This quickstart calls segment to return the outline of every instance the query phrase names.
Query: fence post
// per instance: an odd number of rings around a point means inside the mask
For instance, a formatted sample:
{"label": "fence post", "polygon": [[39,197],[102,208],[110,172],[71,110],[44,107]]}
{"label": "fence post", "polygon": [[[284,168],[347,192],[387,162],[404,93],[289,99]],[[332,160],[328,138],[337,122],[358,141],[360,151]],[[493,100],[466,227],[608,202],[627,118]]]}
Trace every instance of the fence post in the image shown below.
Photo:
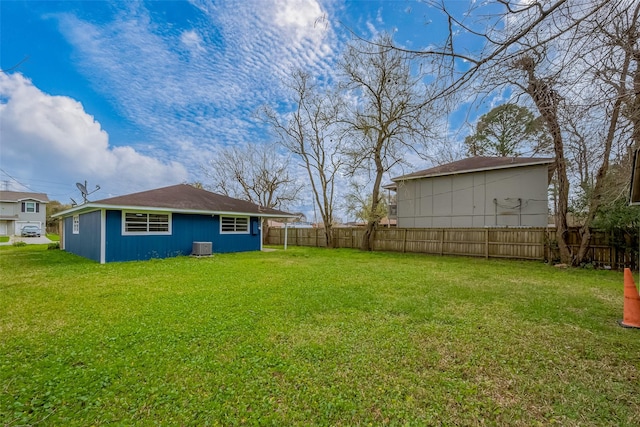
{"label": "fence post", "polygon": [[551,256],[551,250],[550,231],[548,226],[544,230],[544,241],[543,239],[544,246],[545,256],[548,263],[551,264],[552,261]]}
{"label": "fence post", "polygon": [[615,262],[613,253],[613,249],[610,245],[609,250],[609,257],[610,263],[612,267],[612,269],[617,269],[617,267],[615,264]]}
{"label": "fence post", "polygon": [[288,224],[289,223],[285,222],[284,235],[284,248],[285,252],[287,250],[288,240]]}
{"label": "fence post", "polygon": [[405,253],[406,251],[406,242],[407,234],[407,230],[406,228],[402,231],[404,231],[403,236],[403,241],[402,252]]}
{"label": "fence post", "polygon": [[485,258],[488,259],[489,257],[489,229],[487,228],[485,228]]}
{"label": "fence post", "polygon": [[440,255],[442,256],[444,253],[444,247],[443,249],[444,244],[444,240],[445,230],[441,228],[440,248]]}

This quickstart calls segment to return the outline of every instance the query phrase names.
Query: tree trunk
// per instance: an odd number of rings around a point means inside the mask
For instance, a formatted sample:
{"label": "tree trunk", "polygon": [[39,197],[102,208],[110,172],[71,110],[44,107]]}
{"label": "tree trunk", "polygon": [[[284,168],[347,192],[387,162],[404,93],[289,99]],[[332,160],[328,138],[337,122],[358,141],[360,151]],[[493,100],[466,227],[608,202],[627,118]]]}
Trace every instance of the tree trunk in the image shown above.
{"label": "tree trunk", "polygon": [[634,79],[632,99],[630,103],[630,119],[633,125],[632,138],[634,149],[640,149],[640,51],[634,53],[634,60],[636,63],[636,69],[634,73]]}
{"label": "tree trunk", "polygon": [[375,237],[375,233],[376,221],[369,220],[367,223],[361,244],[361,250],[366,251],[371,251],[373,247],[373,242]]}
{"label": "tree trunk", "polygon": [[329,248],[335,248],[335,244],[333,236],[333,230],[331,222],[325,221],[325,225],[324,229],[325,231],[326,247]]}
{"label": "tree trunk", "polygon": [[370,251],[373,249],[375,234],[375,229],[379,220],[377,216],[377,212],[380,199],[380,188],[384,172],[384,168],[381,155],[382,148],[386,138],[385,138],[384,134],[379,134],[375,152],[374,155],[374,160],[376,168],[376,175],[372,192],[371,208],[370,215],[368,219],[364,235],[361,244],[361,250]]}
{"label": "tree trunk", "polygon": [[546,94],[538,93],[539,89],[533,89],[534,100],[551,133],[554,147],[556,175],[558,188],[557,201],[557,209],[555,213],[556,238],[560,254],[561,263],[569,264],[573,263],[573,254],[571,249],[567,242],[568,232],[567,216],[569,200],[569,182],[567,174],[567,169],[566,160],[564,156],[564,145],[557,113],[557,107],[550,101],[555,94],[550,88],[545,85],[541,85],[543,90],[548,90]]}
{"label": "tree trunk", "polygon": [[573,253],[567,242],[568,231],[567,218],[569,195],[569,183],[567,172],[566,160],[564,156],[564,145],[558,115],[558,106],[560,97],[550,84],[543,79],[535,76],[535,63],[531,57],[525,56],[518,61],[516,65],[527,73],[527,84],[526,92],[530,95],[544,120],[552,137],[555,157],[555,165],[558,183],[558,206],[555,214],[556,238],[560,254],[561,262],[569,265],[573,264]]}
{"label": "tree trunk", "polygon": [[[572,264],[572,259],[573,255],[570,247],[567,242],[568,232],[567,216],[568,208],[568,201],[569,185],[566,173],[566,164],[564,158],[561,160],[564,176],[564,180],[558,183],[559,188],[558,195],[558,211],[555,213],[556,237],[560,254],[561,263]],[[556,159],[556,168],[560,169],[558,159]]]}

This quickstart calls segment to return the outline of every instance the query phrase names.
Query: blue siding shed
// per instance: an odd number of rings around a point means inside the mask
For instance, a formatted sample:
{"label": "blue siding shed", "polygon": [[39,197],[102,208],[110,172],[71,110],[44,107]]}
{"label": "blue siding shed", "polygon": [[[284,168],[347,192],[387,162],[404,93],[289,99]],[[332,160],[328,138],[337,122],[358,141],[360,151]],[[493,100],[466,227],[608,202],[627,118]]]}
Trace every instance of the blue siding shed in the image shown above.
{"label": "blue siding shed", "polygon": [[64,218],[64,228],[67,232],[63,234],[64,241],[63,245],[66,250],[77,255],[100,262],[101,228],[101,211],[94,211],[88,213],[78,214],[79,225],[77,234],[73,232],[73,216]]}

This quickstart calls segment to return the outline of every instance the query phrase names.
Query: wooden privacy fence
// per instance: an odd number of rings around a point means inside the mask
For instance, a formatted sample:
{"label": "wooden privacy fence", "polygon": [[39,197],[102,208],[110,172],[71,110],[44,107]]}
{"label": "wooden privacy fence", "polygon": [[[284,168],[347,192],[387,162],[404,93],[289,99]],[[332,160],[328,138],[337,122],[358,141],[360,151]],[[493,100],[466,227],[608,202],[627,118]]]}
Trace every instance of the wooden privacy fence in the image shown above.
{"label": "wooden privacy fence", "polygon": [[[487,258],[511,258],[541,260],[545,258],[546,229],[540,228],[521,229],[515,228],[491,228],[457,229],[452,228],[430,229],[378,228],[376,232],[372,250],[381,251],[408,252],[447,255],[479,256]],[[324,229],[302,228],[289,228],[287,232],[289,245],[325,247]],[[359,248],[364,232],[364,228],[334,228],[335,246],[339,248]],[[284,228],[270,228],[268,243],[278,245],[284,244]]]}
{"label": "wooden privacy fence", "polygon": [[[599,230],[591,230],[592,235],[589,247],[586,256],[588,262],[597,268],[608,267],[618,270],[625,268],[637,269],[639,244],[637,234],[628,230],[619,229],[617,235],[613,233]],[[567,240],[568,245],[573,249],[574,253],[578,250],[580,243],[579,227],[569,228],[569,234]],[[555,236],[548,240],[551,246],[550,252],[554,254],[558,251],[555,246]]]}
{"label": "wooden privacy fence", "polygon": [[[440,228],[418,229],[396,228],[377,228],[372,250],[449,255],[474,256],[476,257],[555,261],[559,258],[555,238],[555,229],[543,228]],[[595,267],[610,267],[616,269],[636,266],[636,252],[628,249],[634,242],[630,242],[626,249],[613,245],[610,236],[603,232],[594,231],[587,257]],[[326,247],[323,228],[288,228],[288,245]],[[364,232],[364,228],[334,228],[335,248],[359,248]],[[285,228],[269,228],[268,244],[284,245]],[[579,244],[578,228],[569,230],[569,244],[577,251]]]}

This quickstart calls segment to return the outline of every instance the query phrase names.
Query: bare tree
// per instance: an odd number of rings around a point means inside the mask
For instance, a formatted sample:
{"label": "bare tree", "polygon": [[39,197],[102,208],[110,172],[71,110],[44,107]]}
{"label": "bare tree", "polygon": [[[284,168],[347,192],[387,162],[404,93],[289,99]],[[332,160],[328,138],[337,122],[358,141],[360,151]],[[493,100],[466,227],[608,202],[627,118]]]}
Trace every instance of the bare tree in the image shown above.
{"label": "bare tree", "polygon": [[[373,44],[358,42],[353,43],[347,47],[340,65],[345,89],[353,100],[352,104],[347,105],[341,119],[346,128],[349,141],[345,149],[350,161],[349,170],[351,174],[366,172],[372,177],[372,187],[370,212],[378,212],[377,207],[381,200],[380,191],[383,177],[390,169],[404,161],[407,150],[420,151],[419,147],[425,144],[430,129],[429,122],[430,104],[427,100],[426,87],[419,76],[412,72],[412,65],[408,56],[400,51],[386,47],[392,44],[389,36],[383,36]],[[378,220],[375,215],[368,219],[361,246],[362,250],[370,250]]]}
{"label": "bare tree", "polygon": [[[456,16],[448,10],[446,1],[434,1],[429,3],[440,10],[449,24],[449,32],[442,44],[416,53],[431,59],[438,72],[437,78],[448,83],[434,96],[447,96],[462,89],[480,91],[488,94],[494,91],[521,89],[513,96],[526,95],[541,116],[553,142],[558,196],[556,214],[557,237],[562,262],[576,265],[584,259],[590,238],[589,226],[600,207],[610,160],[615,148],[623,143],[625,121],[631,123],[631,140],[638,144],[640,119],[638,95],[640,91],[638,11],[640,6],[637,2],[613,0],[574,2],[562,0],[524,2],[503,0],[497,3],[504,10],[496,13],[496,3],[474,3],[473,8],[493,8],[489,14],[483,14],[477,9],[473,13]],[[579,161],[578,170],[583,184],[586,178],[593,183],[581,236],[580,248],[574,251],[567,243],[567,214],[572,180],[568,172],[574,159]],[[480,51],[470,52],[459,47],[458,38],[475,38],[484,45]],[[574,155],[565,141],[578,142],[579,155]],[[482,16],[482,21],[473,21],[469,16]]]}
{"label": "bare tree", "polygon": [[[583,225],[580,230],[581,238],[581,245],[575,257],[574,263],[580,263],[585,256],[591,236],[590,227],[598,212],[603,200],[612,149],[614,143],[619,135],[621,119],[625,111],[633,126],[632,141],[637,145],[640,134],[640,109],[640,94],[637,90],[640,86],[640,4],[636,3],[634,7],[628,10],[622,6],[615,6],[606,12],[612,13],[605,18],[599,16],[593,23],[601,41],[602,51],[596,60],[604,61],[606,65],[596,73],[608,100],[605,110],[607,114],[606,132],[600,140],[604,149],[602,162],[597,171],[587,214]],[[628,80],[633,76],[633,83],[630,89]],[[609,69],[607,62],[615,68]]]}
{"label": "bare tree", "polygon": [[[299,194],[303,187],[291,172],[291,162],[288,156],[278,155],[277,148],[274,144],[259,145],[250,145],[229,147],[222,149],[217,156],[202,167],[204,175],[211,181],[210,188],[225,195],[247,201],[266,208],[285,209],[298,199]],[[264,238],[268,236],[268,225],[265,219],[262,224]]]}
{"label": "bare tree", "polygon": [[591,165],[596,164],[601,156],[600,150],[594,150],[588,134],[581,129],[581,124],[589,119],[585,116],[585,112],[574,109],[570,112],[565,110],[562,119],[564,125],[564,132],[566,136],[565,145],[572,158],[571,162],[568,166],[568,173],[574,177],[574,185],[578,185],[581,189],[593,185],[592,169]]}
{"label": "bare tree", "polygon": [[295,109],[283,118],[274,110],[268,107],[263,110],[264,115],[280,138],[280,143],[301,160],[303,166],[307,173],[310,185],[324,225],[324,230],[327,248],[334,247],[333,235],[335,182],[343,163],[343,157],[340,152],[340,134],[337,130],[337,119],[341,104],[339,96],[320,89],[308,73],[301,71],[293,72],[289,84],[295,105]]}
{"label": "bare tree", "polygon": [[[401,51],[419,55],[430,59],[437,74],[437,78],[442,81],[442,90],[433,93],[434,97],[452,96],[462,89],[466,89],[473,84],[477,90],[478,80],[482,81],[505,64],[512,63],[525,55],[529,55],[550,44],[560,37],[573,32],[583,23],[608,6],[617,4],[619,0],[610,0],[575,2],[567,0],[535,1],[501,0],[494,2],[472,2],[469,9],[457,15],[451,12],[446,0],[428,0],[427,3],[435,10],[439,11],[448,24],[448,31],[443,42],[418,51],[411,51],[395,46]],[[471,51],[465,46],[482,44],[481,50]],[[457,41],[464,36],[464,43]]]}
{"label": "bare tree", "polygon": [[[578,265],[585,259],[591,238],[591,226],[602,203],[605,184],[614,145],[619,138],[620,122],[627,79],[631,68],[633,55],[628,51],[614,48],[616,39],[605,29],[612,28],[619,30],[618,20],[625,14],[614,4],[596,11],[569,32],[558,36],[554,42],[541,47],[532,47],[536,42],[535,38],[524,39],[519,42],[527,52],[510,65],[522,72],[522,80],[510,80],[532,99],[542,117],[553,139],[558,183],[558,210],[556,214],[557,239],[562,261],[569,264]],[[575,250],[566,243],[567,225],[566,214],[569,208],[570,182],[568,162],[570,158],[564,144],[566,137],[577,139],[580,150],[575,157],[580,166],[581,188],[589,197],[580,233],[581,239],[579,247]],[[637,15],[640,8],[636,7],[630,22],[635,22],[624,31],[632,30],[637,35]],[[586,150],[598,153],[598,161],[585,155],[583,143],[592,140]],[[564,21],[574,19],[564,15]],[[588,119],[580,121],[581,117]]]}
{"label": "bare tree", "polygon": [[525,74],[524,81],[521,87],[533,100],[544,121],[553,141],[557,182],[557,188],[556,234],[561,260],[570,263],[572,258],[571,249],[566,240],[568,229],[567,218],[569,198],[569,182],[567,172],[567,164],[564,153],[564,141],[558,113],[559,105],[562,99],[553,86],[553,79],[536,76],[536,67],[538,63],[531,55],[526,55],[514,62],[514,67],[521,70]]}

